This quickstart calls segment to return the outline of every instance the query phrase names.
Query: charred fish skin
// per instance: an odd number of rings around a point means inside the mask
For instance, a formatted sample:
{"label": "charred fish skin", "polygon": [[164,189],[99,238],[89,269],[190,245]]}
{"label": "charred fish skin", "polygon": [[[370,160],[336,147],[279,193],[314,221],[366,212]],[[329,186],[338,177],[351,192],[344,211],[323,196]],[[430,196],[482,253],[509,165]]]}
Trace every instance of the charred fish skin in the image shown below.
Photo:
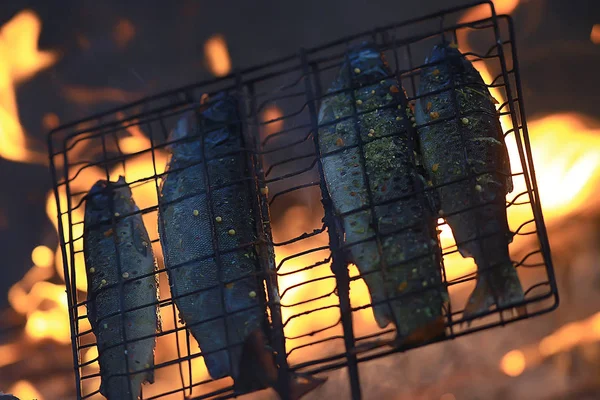
{"label": "charred fish skin", "polygon": [[[257,239],[255,221],[251,211],[249,172],[237,115],[237,103],[233,97],[222,95],[197,116],[193,110],[180,119],[171,135],[171,139],[189,139],[171,146],[172,155],[167,170],[168,174],[161,187],[159,231],[173,298],[183,319],[202,350],[207,368],[213,380],[231,375],[236,380],[240,375],[240,363],[244,342],[253,331],[262,330],[266,315],[259,294],[262,289],[257,277],[258,263],[253,244],[236,250],[240,246],[253,243]],[[215,225],[221,265],[220,272],[212,237],[212,224]],[[227,283],[221,289],[220,280]],[[206,193],[210,183],[210,196]]]}
{"label": "charred fish skin", "polygon": [[464,315],[470,317],[485,312],[494,304],[504,307],[524,299],[523,291],[516,271],[509,256],[508,246],[512,239],[507,220],[505,197],[513,189],[508,153],[493,98],[479,73],[454,45],[443,43],[434,47],[426,63],[433,64],[422,69],[418,100],[415,106],[415,113],[424,165],[433,182],[440,200],[441,215],[445,215],[463,257],[473,257],[478,267],[477,284],[466,305]]}
{"label": "charred fish skin", "polygon": [[[140,214],[130,215],[139,211],[123,176],[116,182],[101,180],[94,184],[87,197],[84,224],[84,253],[88,285],[88,317],[97,340],[101,378],[100,392],[108,399],[139,399],[141,392],[141,384],[145,382],[154,383],[154,352],[156,341],[154,336],[159,327],[157,280],[154,274],[156,266],[149,236]],[[108,316],[121,310],[120,297],[123,298],[124,313]],[[117,220],[114,228],[112,224],[113,216]],[[129,374],[129,376],[114,376],[118,374]]]}
{"label": "charred fish skin", "polygon": [[[250,171],[238,114],[238,100],[233,96],[220,93],[199,112],[190,111],[180,119],[171,134],[171,157],[167,169],[167,176],[161,186],[159,221],[159,232],[173,299],[188,329],[199,344],[210,376],[214,379],[232,376],[237,391],[244,393],[276,385],[279,373],[273,351],[268,345],[264,333],[267,321],[266,304],[262,294],[263,286],[259,276],[261,269],[255,244],[258,237],[255,218],[252,211],[251,187],[254,183]],[[297,380],[292,376],[289,397],[295,400],[322,384],[326,380],[314,378]],[[216,230],[216,238],[221,264],[219,265],[213,240],[212,225]]]}
{"label": "charred fish skin", "polygon": [[[447,293],[442,284],[440,264],[441,253],[435,227],[436,216],[423,195],[423,177],[419,174],[408,129],[410,121],[404,117],[404,92],[397,80],[392,77],[383,56],[376,47],[367,42],[349,50],[347,58],[322,103],[319,114],[319,142],[325,179],[328,190],[345,235],[345,243],[369,290],[376,322],[382,328],[393,322],[397,328],[397,341],[406,341],[419,332],[434,336],[443,335],[444,323],[442,312]],[[381,239],[381,253],[374,237],[373,220],[370,209],[353,212],[370,204],[365,178],[368,178],[377,220],[377,226]],[[363,171],[358,142],[359,135],[363,142],[366,176]],[[352,117],[354,101],[358,115],[359,133]],[[353,99],[351,91],[336,92],[355,87]],[[421,196],[412,194],[421,191]],[[358,244],[352,243],[372,239]]]}

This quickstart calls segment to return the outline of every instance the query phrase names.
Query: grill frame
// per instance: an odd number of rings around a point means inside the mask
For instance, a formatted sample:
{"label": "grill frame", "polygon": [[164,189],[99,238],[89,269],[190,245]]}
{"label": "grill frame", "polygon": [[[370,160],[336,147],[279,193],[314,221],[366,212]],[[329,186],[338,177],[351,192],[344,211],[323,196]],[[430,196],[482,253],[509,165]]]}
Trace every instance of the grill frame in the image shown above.
{"label": "grill frame", "polygon": [[[322,233],[327,232],[332,261],[331,268],[335,278],[343,337],[344,352],[328,357],[288,365],[290,351],[286,351],[285,323],[282,316],[281,294],[276,277],[265,271],[278,271],[279,267],[264,245],[260,255],[268,299],[271,322],[268,332],[271,344],[277,352],[277,361],[280,366],[278,385],[284,394],[289,372],[300,372],[312,375],[340,368],[348,368],[348,380],[353,400],[361,398],[359,363],[414,348],[537,316],[555,310],[559,301],[547,234],[542,213],[527,128],[512,17],[496,14],[492,1],[480,1],[469,5],[447,9],[436,13],[354,35],[263,64],[237,71],[225,77],[208,80],[153,96],[54,129],[48,136],[50,168],[57,207],[59,237],[67,291],[78,399],[88,398],[82,387],[84,363],[80,361],[85,345],[81,345],[80,308],[86,303],[78,300],[75,254],[67,248],[76,241],[72,201],[78,195],[71,191],[68,178],[73,166],[68,156],[88,132],[97,132],[102,140],[130,123],[134,126],[159,121],[165,137],[164,114],[187,107],[199,101],[199,92],[235,91],[247,94],[245,106],[250,112],[242,118],[243,130],[250,147],[247,152],[250,157],[249,169],[255,179],[254,212],[261,217],[257,228],[262,239],[278,248],[283,243],[273,243],[271,225],[261,223],[268,219],[268,209],[282,191],[269,199],[259,188],[276,181],[266,178],[269,172],[262,169],[260,159],[271,153],[284,153],[286,149],[264,151],[266,140],[261,142],[259,112],[267,102],[259,103],[257,88],[262,82],[300,71],[300,79],[288,87],[293,87],[300,82],[304,84],[303,93],[310,120],[315,157],[318,180],[309,186],[319,186],[324,213]],[[544,284],[549,290],[542,295],[526,300],[524,304],[547,302],[546,306],[525,315],[505,319],[502,311],[490,311],[487,315],[499,315],[497,320],[456,332],[452,329],[466,320],[449,320],[447,336],[414,346],[399,348],[382,347],[361,356],[355,349],[357,339],[352,313],[358,310],[352,306],[350,295],[351,278],[341,247],[332,203],[326,188],[319,152],[318,129],[318,104],[323,95],[320,65],[331,59],[340,59],[339,55],[320,55],[341,45],[365,38],[371,39],[386,50],[404,47],[408,49],[409,70],[397,74],[402,79],[411,78],[412,94],[416,93],[414,75],[420,63],[413,64],[410,47],[429,37],[451,34],[457,42],[457,31],[488,24],[493,31],[501,71],[500,76],[507,100],[499,109],[507,107],[518,149],[533,218],[543,264],[547,280],[531,287],[530,291]],[[491,17],[468,23],[457,23],[445,26],[445,21],[450,15],[470,10],[476,7],[489,7]],[[425,34],[390,39],[389,32],[439,20],[440,28]],[[230,398],[238,395],[229,386],[194,398]],[[157,180],[160,175],[156,170],[155,143],[151,132],[150,143],[155,176],[143,179]],[[191,363],[188,363],[190,384],[177,389],[184,397],[187,390],[200,384],[191,381]],[[187,355],[174,360],[179,364],[192,358],[188,333],[187,340]],[[169,298],[158,303],[163,308],[176,309]],[[108,178],[107,154],[104,146],[102,159],[97,165],[104,163]],[[67,201],[66,211],[62,207],[61,192],[63,186]],[[139,154],[123,154],[123,162]],[[288,241],[288,245],[307,238],[297,237]],[[509,39],[503,40],[503,28]],[[511,58],[512,69],[506,59]],[[511,128],[505,134],[511,134]]]}

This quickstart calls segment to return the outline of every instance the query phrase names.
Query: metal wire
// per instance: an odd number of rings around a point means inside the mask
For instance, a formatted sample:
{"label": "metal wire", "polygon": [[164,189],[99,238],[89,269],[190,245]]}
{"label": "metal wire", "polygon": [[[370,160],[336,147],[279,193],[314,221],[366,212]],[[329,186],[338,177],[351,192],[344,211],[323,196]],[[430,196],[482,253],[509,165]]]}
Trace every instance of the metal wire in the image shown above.
{"label": "metal wire", "polygon": [[[524,109],[513,22],[510,17],[496,14],[492,1],[481,1],[346,37],[219,78],[201,82],[150,97],[57,128],[48,135],[50,166],[57,205],[58,227],[68,301],[77,399],[89,398],[99,393],[98,357],[86,357],[97,345],[93,329],[86,327],[88,299],[81,289],[83,230],[83,206],[98,171],[106,180],[122,170],[137,202],[146,204],[138,211],[109,220],[115,230],[117,222],[136,215],[158,219],[169,204],[161,199],[161,183],[168,175],[196,166],[202,169],[207,186],[181,197],[206,196],[209,209],[211,231],[200,233],[213,250],[178,265],[170,265],[170,271],[214,258],[218,267],[218,282],[184,293],[188,296],[219,290],[223,314],[195,323],[206,324],[219,320],[227,325],[233,316],[239,317],[253,307],[228,310],[224,298],[225,288],[252,276],[263,288],[257,295],[264,312],[264,331],[278,367],[275,387],[284,398],[289,395],[294,374],[321,375],[334,369],[347,368],[351,398],[362,398],[358,364],[380,357],[540,315],[556,308],[559,300],[546,229],[542,215]],[[423,96],[417,93],[421,71],[433,64],[422,61],[433,45],[448,37],[457,43],[463,31],[478,38],[479,47],[464,53],[474,62],[484,62],[495,75],[480,90],[501,89],[507,99],[497,106],[498,116],[481,109],[461,113],[455,91],[466,85],[453,79],[450,87],[426,95],[453,90],[454,114],[414,128],[408,124],[408,133],[418,141],[417,130],[434,124],[459,123],[462,117],[486,112],[494,118],[502,116],[511,124],[503,127],[503,138],[515,140],[520,168],[510,176],[525,187],[505,200],[507,210],[516,209],[526,216],[515,224],[511,252],[514,268],[531,270],[536,280],[524,286],[525,300],[509,307],[495,307],[482,316],[464,318],[464,306],[453,295],[472,289],[477,273],[473,270],[458,275],[448,259],[458,256],[458,247],[472,241],[479,243],[487,236],[478,232],[475,238],[441,247],[442,287],[450,291],[450,300],[444,311],[446,335],[410,345],[391,347],[386,344],[395,332],[394,326],[379,329],[372,320],[372,309],[426,289],[391,295],[383,301],[374,302],[358,296],[365,275],[348,266],[347,253],[351,246],[378,242],[417,226],[402,226],[382,235],[377,228],[376,207],[408,199],[423,198],[441,187],[415,187],[415,191],[377,203],[370,191],[358,121],[365,113],[352,106],[352,114],[320,125],[318,115],[322,100],[335,95],[355,96],[355,87],[324,93],[345,61],[348,69],[347,46],[366,39],[378,46],[392,64],[390,76],[406,89],[407,98],[399,105],[404,109]],[[156,337],[160,358],[153,367],[156,383],[144,386],[142,398],[151,400],[173,395],[184,399],[231,398],[241,394],[228,378],[214,380],[202,372],[202,359],[205,354],[188,332],[192,324],[180,324],[175,304],[179,297],[170,295],[164,266],[151,273],[131,277],[134,282],[154,275],[161,277],[160,300],[127,309],[123,302],[123,281],[108,285],[103,290],[119,289],[121,306],[102,318],[120,318],[125,337],[125,314],[147,307],[157,307],[166,322],[161,332],[138,338],[134,341]],[[244,157],[249,175],[220,185],[210,184],[209,157],[183,168],[165,171],[166,149],[186,138],[170,142],[168,136],[182,115],[195,109],[200,132],[203,125],[202,113],[197,107],[207,93],[210,98],[220,91],[234,94],[239,104],[236,120],[225,122],[240,127],[244,145],[238,150],[218,157]],[[327,154],[334,154],[347,149],[357,149],[369,199],[361,208],[338,214],[327,189],[319,138],[320,131],[348,121],[358,135],[357,142]],[[255,218],[255,240],[224,249],[219,242],[211,197],[218,189],[247,186],[251,203],[246,211]],[[373,219],[374,235],[355,243],[346,243],[338,219],[367,210]],[[252,248],[259,255],[253,275],[225,280],[223,257]],[[131,128],[141,129],[149,139],[146,146],[128,154],[120,142]],[[453,23],[457,16],[475,7],[487,7],[490,15],[477,21]],[[386,268],[406,268],[412,261],[433,255],[435,245],[424,251]],[[465,181],[475,182],[479,175],[501,173],[493,168],[443,183],[448,186]],[[503,311],[536,303],[526,314],[506,317]],[[445,216],[477,211],[489,202],[466,206]],[[294,220],[287,213],[299,205],[306,212]],[[242,345],[225,339],[225,345],[210,354]],[[267,118],[265,112],[271,107],[278,107],[279,116]],[[126,348],[133,342],[126,338],[111,347]],[[156,232],[150,232],[150,246],[159,244]],[[479,269],[480,274],[496,266],[488,262]],[[384,260],[381,245],[377,246],[380,259]],[[148,198],[138,199],[136,193],[145,193]],[[140,172],[140,162],[148,168]],[[204,129],[198,140],[210,130]]]}

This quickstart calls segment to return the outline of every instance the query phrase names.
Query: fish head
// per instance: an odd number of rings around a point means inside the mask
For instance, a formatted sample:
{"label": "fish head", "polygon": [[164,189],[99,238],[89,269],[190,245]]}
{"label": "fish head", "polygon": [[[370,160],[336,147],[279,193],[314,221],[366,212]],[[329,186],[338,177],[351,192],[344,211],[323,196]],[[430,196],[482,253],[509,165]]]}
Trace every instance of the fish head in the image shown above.
{"label": "fish head", "polygon": [[116,182],[101,180],[97,181],[92,187],[86,196],[86,221],[92,224],[110,220],[112,212],[116,216],[130,214],[139,210],[135,204],[132,197],[132,193],[124,177],[120,176]]}
{"label": "fish head", "polygon": [[353,79],[361,85],[371,84],[387,77],[390,73],[388,69],[387,63],[382,53],[374,43],[367,42],[363,42],[349,49],[346,60],[350,62],[350,69]]}
{"label": "fish head", "polygon": [[171,131],[168,137],[169,144],[166,147],[167,151],[174,155],[184,155],[201,154],[200,148],[199,133],[198,129],[196,128],[198,125],[197,120],[198,118],[194,110],[189,110],[180,117],[175,126]]}
{"label": "fish head", "polygon": [[176,125],[169,135],[167,149],[171,153],[180,157],[200,159],[202,154],[201,146],[203,142],[214,146],[222,144],[229,139],[229,131],[226,126],[240,121],[237,108],[238,103],[234,97],[223,93],[218,93],[209,99],[203,98],[201,104],[188,111],[178,120]]}
{"label": "fish head", "polygon": [[463,54],[459,50],[457,46],[446,41],[445,41],[440,44],[435,45],[432,49],[431,52],[426,60],[427,63],[444,63],[448,62],[454,65],[461,65],[464,59]]}
{"label": "fish head", "polygon": [[206,102],[205,109],[202,113],[202,116],[208,120],[219,123],[234,121],[240,119],[237,115],[237,102],[234,96],[229,95],[223,92],[221,92],[212,97],[212,101]]}

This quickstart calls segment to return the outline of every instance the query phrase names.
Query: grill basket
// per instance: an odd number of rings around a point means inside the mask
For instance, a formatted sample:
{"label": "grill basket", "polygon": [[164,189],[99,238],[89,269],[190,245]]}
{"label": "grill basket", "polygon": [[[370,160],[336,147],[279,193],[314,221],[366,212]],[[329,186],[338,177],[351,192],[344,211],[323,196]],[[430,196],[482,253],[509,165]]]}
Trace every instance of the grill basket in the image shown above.
{"label": "grill basket", "polygon": [[[185,330],[170,293],[157,231],[160,183],[166,176],[168,134],[182,114],[197,107],[204,95],[225,92],[236,94],[240,102],[238,122],[243,130],[253,204],[250,211],[257,221],[257,240],[244,246],[258,249],[261,268],[255,272],[265,290],[259,294],[266,304],[265,331],[279,366],[279,384],[284,394],[288,373],[321,374],[339,368],[347,368],[349,390],[355,400],[361,398],[358,363],[513,322],[554,310],[559,302],[534,171],[524,112],[512,22],[509,16],[496,15],[492,3],[485,1],[365,32],[232,74],[164,93],[57,128],[49,134],[50,162],[59,218],[59,233],[68,298],[78,399],[100,398],[96,340],[86,316],[86,282],[83,252],[83,222],[84,196],[96,180],[125,176],[143,216],[158,262],[162,330],[157,336],[155,384],[143,386],[143,399],[168,398],[229,398],[238,396],[229,377],[211,381],[195,340]],[[506,197],[510,229],[516,233],[509,249],[526,293],[526,313],[518,315],[497,309],[469,322],[463,318],[463,307],[477,279],[473,262],[460,256],[446,225],[440,221],[443,249],[443,285],[449,289],[450,301],[444,312],[446,336],[412,345],[393,348],[384,344],[396,332],[392,324],[380,330],[374,322],[368,291],[356,267],[347,264],[332,203],[327,192],[318,151],[318,109],[326,91],[341,65],[348,45],[367,40],[376,43],[384,53],[392,71],[407,92],[408,100],[415,100],[421,66],[432,46],[445,38],[456,42],[463,51],[468,47],[468,57],[481,72],[485,65],[492,79],[483,78],[501,102],[497,106],[510,152],[515,190]],[[460,16],[476,8],[488,17],[457,24]],[[217,259],[221,249],[213,247]],[[221,291],[229,282],[220,282]],[[271,244],[275,250],[275,258],[269,249]]]}

